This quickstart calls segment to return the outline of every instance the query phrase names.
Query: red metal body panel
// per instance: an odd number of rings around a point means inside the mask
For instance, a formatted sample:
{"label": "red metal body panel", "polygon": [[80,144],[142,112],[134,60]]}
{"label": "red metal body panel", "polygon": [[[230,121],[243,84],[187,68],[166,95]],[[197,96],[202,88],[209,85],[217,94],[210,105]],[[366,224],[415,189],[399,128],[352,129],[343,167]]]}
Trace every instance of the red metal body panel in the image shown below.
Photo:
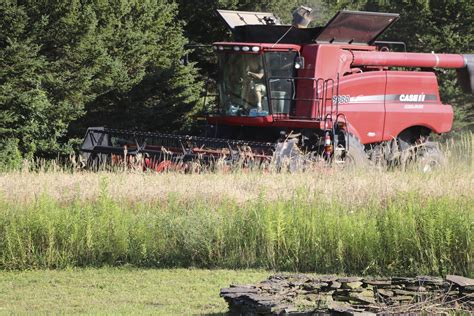
{"label": "red metal body panel", "polygon": [[[302,79],[298,79],[297,82],[296,92],[297,98],[301,100],[296,102],[295,110],[294,114],[298,117],[305,117],[309,118],[314,117],[315,102],[310,100],[314,99],[316,91],[316,82],[312,79],[316,77],[316,61],[318,50],[318,45],[308,45],[303,48],[301,53],[305,60],[305,68],[298,71],[297,76]],[[303,79],[308,77],[310,79]]]}
{"label": "red metal body panel", "polygon": [[[345,114],[353,133],[365,144],[382,141],[383,135],[385,114],[385,107],[384,102],[385,98],[386,78],[386,72],[382,71],[371,72],[355,74],[341,78],[339,85],[339,96],[342,101],[339,105],[339,112]],[[350,102],[343,102],[347,100]]]}
{"label": "red metal body panel", "polygon": [[[386,116],[383,140],[389,140],[396,136],[405,129],[412,126],[421,126],[428,127],[436,133],[448,132],[452,128],[453,114],[452,106],[442,104],[439,97],[438,86],[437,80],[435,74],[431,72],[390,71],[387,71],[386,106]],[[426,95],[424,102],[410,101],[401,101],[402,95]],[[396,96],[400,94],[400,97],[391,99],[387,96]]]}
{"label": "red metal body panel", "polygon": [[[300,117],[307,117],[313,119],[324,115],[318,115],[318,110],[321,106],[319,102],[304,101],[308,99],[314,99],[322,97],[324,92],[322,82],[304,78],[312,78],[317,79],[319,78],[337,80],[337,74],[343,74],[350,71],[351,56],[346,54],[338,45],[314,45],[305,45],[300,53],[305,59],[306,64],[305,69],[300,70],[298,74],[297,87],[297,99],[301,100],[296,102],[295,111],[295,116]],[[337,91],[326,91],[326,96],[331,98]],[[332,85],[328,86],[332,89]]]}
{"label": "red metal body panel", "polygon": [[273,118],[270,114],[269,116],[254,117],[240,116],[211,116],[207,117],[208,124],[220,124],[236,126],[260,126],[265,127],[272,126]]}
{"label": "red metal body panel", "polygon": [[221,116],[209,116],[207,120],[209,124],[221,124],[235,126],[252,126],[271,127],[292,128],[296,129],[307,128],[324,128],[324,123],[320,121],[313,120],[282,118],[274,119],[270,114],[269,116],[257,117]]}

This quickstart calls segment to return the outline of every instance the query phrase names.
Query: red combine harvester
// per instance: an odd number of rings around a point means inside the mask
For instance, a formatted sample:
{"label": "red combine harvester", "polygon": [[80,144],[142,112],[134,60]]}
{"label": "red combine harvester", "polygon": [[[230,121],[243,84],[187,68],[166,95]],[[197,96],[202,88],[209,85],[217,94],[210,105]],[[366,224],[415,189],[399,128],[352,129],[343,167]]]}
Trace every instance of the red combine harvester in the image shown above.
{"label": "red combine harvester", "polygon": [[301,7],[295,11],[293,25],[281,25],[277,17],[270,13],[243,12],[222,10],[218,11],[234,35],[234,42],[215,42],[214,47],[218,57],[219,77],[217,82],[219,98],[218,114],[208,116],[206,134],[202,136],[190,136],[120,130],[105,128],[89,128],[81,149],[89,163],[96,164],[139,155],[146,167],[159,170],[197,160],[209,162],[219,159],[230,165],[237,162],[260,164],[273,160],[280,165],[283,159],[305,163],[317,159],[335,163],[358,165],[377,164],[403,164],[407,161],[422,161],[426,169],[441,162],[442,158],[436,143],[429,141],[430,133],[441,134],[451,130],[453,119],[452,107],[441,102],[434,68],[456,68],[460,82],[466,92],[472,92],[474,88],[474,55],[392,52],[387,48],[395,42],[376,42],[377,38],[399,18],[399,14],[349,11],[339,11],[324,27],[306,28],[310,21],[311,9]]}

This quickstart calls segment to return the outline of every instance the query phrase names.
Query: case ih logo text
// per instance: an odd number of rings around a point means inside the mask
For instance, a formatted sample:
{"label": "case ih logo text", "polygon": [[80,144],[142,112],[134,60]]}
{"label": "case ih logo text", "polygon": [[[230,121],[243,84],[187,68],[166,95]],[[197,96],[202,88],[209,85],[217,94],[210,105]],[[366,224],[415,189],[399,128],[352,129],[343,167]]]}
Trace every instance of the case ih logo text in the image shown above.
{"label": "case ih logo text", "polygon": [[424,94],[401,94],[399,97],[399,101],[404,102],[424,102],[426,97],[426,95]]}

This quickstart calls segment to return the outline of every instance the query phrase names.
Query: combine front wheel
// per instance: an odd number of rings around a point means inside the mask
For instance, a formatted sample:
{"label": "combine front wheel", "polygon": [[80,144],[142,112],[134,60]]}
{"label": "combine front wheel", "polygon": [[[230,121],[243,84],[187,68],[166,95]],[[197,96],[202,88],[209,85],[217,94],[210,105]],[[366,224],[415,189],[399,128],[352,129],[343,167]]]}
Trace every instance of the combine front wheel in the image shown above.
{"label": "combine front wheel", "polygon": [[342,163],[344,169],[363,169],[368,167],[370,162],[364,149],[364,146],[360,142],[357,137],[350,134],[346,138],[346,145],[340,156]]}

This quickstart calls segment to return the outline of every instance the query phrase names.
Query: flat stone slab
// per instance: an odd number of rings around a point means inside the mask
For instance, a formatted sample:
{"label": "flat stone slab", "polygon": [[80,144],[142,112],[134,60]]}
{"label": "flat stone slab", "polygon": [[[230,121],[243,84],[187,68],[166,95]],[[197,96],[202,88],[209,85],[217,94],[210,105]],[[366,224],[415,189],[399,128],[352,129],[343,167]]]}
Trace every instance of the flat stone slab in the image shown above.
{"label": "flat stone slab", "polygon": [[221,293],[226,293],[224,294],[231,293],[258,293],[258,289],[257,288],[241,287],[230,287],[232,288],[227,288],[221,289]]}
{"label": "flat stone slab", "polygon": [[447,281],[454,283],[462,287],[474,286],[474,279],[472,279],[460,276],[454,275],[447,275],[446,278]]}
{"label": "flat stone slab", "polygon": [[[442,314],[448,311],[462,310],[474,313],[474,296],[470,291],[474,284],[474,280],[460,276],[449,276],[445,279],[429,276],[381,278],[372,278],[322,276],[318,277],[299,274],[292,275],[275,275],[257,284],[249,285],[235,285],[221,290],[221,295],[229,305],[229,309],[233,314],[256,315],[334,315],[338,314],[353,315],[369,315],[378,314],[403,312],[403,306],[410,306],[410,313],[416,314],[426,312],[423,308],[423,301],[439,307]],[[436,310],[430,311],[436,314]]]}
{"label": "flat stone slab", "polygon": [[337,281],[341,283],[347,283],[358,282],[363,280],[363,278],[357,277],[344,277],[342,278],[338,278]]}
{"label": "flat stone slab", "polygon": [[444,280],[443,279],[439,277],[423,276],[417,276],[416,281],[419,283],[417,284],[428,285],[442,285],[444,284]]}
{"label": "flat stone slab", "polygon": [[364,283],[360,282],[356,281],[357,282],[352,282],[342,283],[342,288],[345,289],[350,289],[352,290],[360,288],[363,284]]}
{"label": "flat stone slab", "polygon": [[319,279],[321,282],[333,282],[337,280],[339,278],[336,276],[323,276],[319,277]]}
{"label": "flat stone slab", "polygon": [[363,279],[363,282],[370,285],[383,286],[388,286],[392,284],[392,281],[389,279]]}

